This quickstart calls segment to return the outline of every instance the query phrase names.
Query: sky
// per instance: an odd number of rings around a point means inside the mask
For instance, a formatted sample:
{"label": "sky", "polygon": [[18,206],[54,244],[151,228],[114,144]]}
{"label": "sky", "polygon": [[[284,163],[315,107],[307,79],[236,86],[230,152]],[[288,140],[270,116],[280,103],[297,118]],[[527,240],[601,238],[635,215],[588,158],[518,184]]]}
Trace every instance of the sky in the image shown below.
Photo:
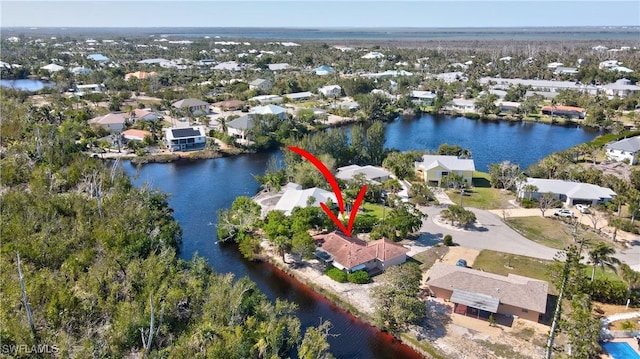
{"label": "sky", "polygon": [[261,0],[255,1],[183,1],[179,0],[169,1],[120,0],[104,1],[62,1],[50,0],[40,1],[24,0],[14,1],[0,0],[0,27],[7,27],[298,27],[421,27],[425,28],[442,27],[538,27],[561,26],[640,26],[640,1],[588,0],[555,1],[549,0],[527,1],[474,1],[450,0],[376,1],[362,0],[348,1],[326,0],[322,1],[312,0],[278,1]]}

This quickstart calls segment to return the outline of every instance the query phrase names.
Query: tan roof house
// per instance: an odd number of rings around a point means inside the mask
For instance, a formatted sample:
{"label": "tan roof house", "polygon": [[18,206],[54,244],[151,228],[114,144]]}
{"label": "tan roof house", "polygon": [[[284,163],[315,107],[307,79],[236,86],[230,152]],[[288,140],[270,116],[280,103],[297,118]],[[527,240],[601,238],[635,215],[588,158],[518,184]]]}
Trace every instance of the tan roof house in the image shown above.
{"label": "tan roof house", "polygon": [[446,299],[455,304],[454,312],[461,314],[466,314],[473,311],[479,316],[488,317],[491,313],[515,316],[535,322],[539,321],[540,316],[546,313],[548,286],[547,282],[522,276],[510,274],[506,277],[499,275],[444,263],[438,262],[429,269],[427,284],[432,292],[436,297]]}
{"label": "tan roof house", "polygon": [[125,74],[125,80],[129,80],[130,78],[145,79],[152,77],[157,75],[157,72],[153,72],[137,71],[138,72],[134,72]]}
{"label": "tan roof house", "polygon": [[146,136],[151,136],[151,134],[149,131],[134,129],[129,129],[127,130],[126,130],[121,133],[122,137],[126,140],[143,141]]}
{"label": "tan roof house", "polygon": [[191,98],[187,98],[182,100],[176,101],[172,104],[173,107],[190,111],[193,114],[209,114],[209,103],[205,102],[198,99]]}
{"label": "tan roof house", "polygon": [[114,133],[118,133],[122,131],[125,127],[125,123],[130,120],[131,115],[127,112],[112,112],[102,116],[95,117],[89,120],[89,124],[95,124],[101,126]]}
{"label": "tan roof house", "polygon": [[430,183],[435,183],[440,184],[443,177],[452,174],[462,176],[464,183],[470,186],[472,182],[472,178],[475,167],[473,159],[461,159],[456,156],[434,155],[424,155],[421,162],[415,162],[415,169],[425,182]]}
{"label": "tan roof house", "polygon": [[392,266],[401,264],[405,262],[408,249],[393,242],[387,239],[381,239],[369,242],[356,238],[347,236],[341,233],[336,231],[323,235],[315,236],[317,246],[320,251],[330,254],[333,258],[333,266],[339,269],[349,272],[360,270],[366,270],[372,274],[381,272]]}

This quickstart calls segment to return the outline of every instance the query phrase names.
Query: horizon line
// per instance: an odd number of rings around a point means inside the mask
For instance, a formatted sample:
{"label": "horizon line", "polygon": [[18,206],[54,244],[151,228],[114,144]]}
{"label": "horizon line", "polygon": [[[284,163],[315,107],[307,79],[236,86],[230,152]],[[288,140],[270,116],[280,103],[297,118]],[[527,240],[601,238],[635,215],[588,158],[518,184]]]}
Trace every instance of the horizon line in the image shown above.
{"label": "horizon line", "polygon": [[462,27],[458,26],[439,26],[435,27],[413,26],[378,26],[374,27],[368,26],[76,26],[72,25],[68,26],[0,26],[0,29],[65,29],[70,28],[81,29],[152,29],[165,28],[190,29],[194,28],[203,29],[294,29],[300,30],[307,29],[402,29],[476,29],[480,28],[489,29],[528,29],[532,28],[536,29],[547,28],[623,28],[640,29],[640,25],[577,25],[569,26],[557,25],[509,26],[466,26]]}

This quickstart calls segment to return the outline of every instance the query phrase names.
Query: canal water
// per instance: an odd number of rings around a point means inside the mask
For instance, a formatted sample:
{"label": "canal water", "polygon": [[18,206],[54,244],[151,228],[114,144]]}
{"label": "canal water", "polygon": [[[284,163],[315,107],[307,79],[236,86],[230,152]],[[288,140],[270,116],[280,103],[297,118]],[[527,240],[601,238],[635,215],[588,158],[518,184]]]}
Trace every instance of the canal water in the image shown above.
{"label": "canal water", "polygon": [[[125,171],[133,178],[136,185],[141,185],[146,182],[170,195],[169,204],[175,210],[174,214],[183,229],[183,240],[180,256],[188,260],[196,253],[207,259],[210,265],[219,273],[232,273],[238,277],[247,276],[272,300],[276,298],[288,299],[299,306],[297,313],[303,328],[319,324],[324,320],[330,320],[333,324],[332,332],[338,336],[329,338],[332,353],[338,358],[382,359],[387,358],[417,358],[417,354],[407,347],[396,342],[390,337],[357,320],[268,264],[248,262],[242,259],[237,250],[232,246],[217,243],[215,224],[217,210],[229,207],[238,195],[252,196],[260,189],[253,176],[263,174],[270,157],[282,158],[280,151],[273,152],[190,162],[186,161],[166,164],[149,164],[136,167],[129,162],[123,164]],[[435,149],[442,143],[459,144],[472,150],[478,169],[483,170],[488,163],[509,159],[525,167],[551,153],[591,139],[597,135],[580,129],[532,123],[516,124],[485,122],[460,118],[456,119],[441,117],[426,116],[413,120],[398,120],[386,125],[387,147],[402,149]]]}
{"label": "canal water", "polygon": [[10,80],[2,79],[0,82],[0,86],[3,87],[10,88],[15,90],[28,91],[37,91],[41,90],[46,87],[51,87],[55,86],[55,83],[32,79],[26,79]]}

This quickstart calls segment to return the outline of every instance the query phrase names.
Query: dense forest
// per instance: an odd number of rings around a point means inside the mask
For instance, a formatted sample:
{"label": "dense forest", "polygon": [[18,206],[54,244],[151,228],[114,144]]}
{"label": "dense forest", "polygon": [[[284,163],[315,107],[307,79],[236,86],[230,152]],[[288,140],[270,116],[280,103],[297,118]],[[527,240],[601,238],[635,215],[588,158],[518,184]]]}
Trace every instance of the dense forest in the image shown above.
{"label": "dense forest", "polygon": [[135,188],[116,162],[105,162],[82,153],[81,139],[88,130],[80,111],[62,107],[51,119],[29,113],[29,107],[3,95],[0,109],[3,114],[2,127],[1,177],[3,185],[0,197],[2,240],[0,269],[0,341],[3,346],[3,355],[16,358],[31,357],[42,347],[59,357],[125,357],[129,356],[175,358],[274,358],[298,355],[305,358],[329,357],[326,339],[330,323],[302,332],[299,320],[293,314],[294,304],[282,301],[270,302],[249,279],[213,273],[205,260],[198,257],[185,261],[177,258],[182,232],[168,205],[166,195],[150,188]]}

